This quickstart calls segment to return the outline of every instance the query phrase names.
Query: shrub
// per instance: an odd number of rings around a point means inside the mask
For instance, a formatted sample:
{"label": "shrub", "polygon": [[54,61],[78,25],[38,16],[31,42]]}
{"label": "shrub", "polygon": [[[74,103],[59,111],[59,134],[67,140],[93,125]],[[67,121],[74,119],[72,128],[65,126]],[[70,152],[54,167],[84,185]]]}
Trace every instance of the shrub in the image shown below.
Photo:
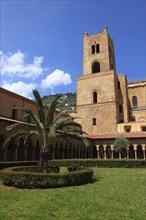
{"label": "shrub", "polygon": [[3,184],[9,186],[14,186],[18,188],[46,188],[59,187],[76,185],[80,185],[85,184],[91,182],[93,174],[93,170],[85,168],[81,170],[77,170],[73,172],[61,174],[55,173],[48,173],[42,174],[44,173],[28,172],[22,171],[22,169],[30,169],[30,167],[10,167],[2,170],[1,173]]}
{"label": "shrub", "polygon": [[67,167],[81,166],[84,167],[100,167],[117,168],[145,168],[146,166],[146,160],[142,159],[128,159],[130,160],[124,159],[90,159],[66,159],[62,160],[55,160],[49,161],[49,165],[56,165],[60,167],[64,166]]}
{"label": "shrub", "polygon": [[69,167],[68,166],[68,171],[71,172],[78,170],[84,169],[83,168],[83,166],[78,165],[74,165]]}
{"label": "shrub", "polygon": [[9,161],[7,162],[0,162],[0,170],[8,167],[21,166],[31,166],[39,164],[38,163],[38,161]]}

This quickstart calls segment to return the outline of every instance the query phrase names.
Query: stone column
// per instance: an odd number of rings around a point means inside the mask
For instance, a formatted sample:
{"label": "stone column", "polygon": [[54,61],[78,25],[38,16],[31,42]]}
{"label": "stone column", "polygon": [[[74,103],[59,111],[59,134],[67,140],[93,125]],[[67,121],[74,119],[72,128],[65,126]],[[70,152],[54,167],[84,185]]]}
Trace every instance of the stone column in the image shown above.
{"label": "stone column", "polygon": [[97,154],[97,158],[99,158],[99,156],[98,145],[96,145]]}
{"label": "stone column", "polygon": [[111,147],[111,159],[113,159],[113,149],[114,145],[110,145]]}
{"label": "stone column", "polygon": [[36,159],[35,158],[35,149],[36,148],[32,147],[32,160]]}
{"label": "stone column", "polygon": [[85,158],[87,158],[87,149],[85,147]]}
{"label": "stone column", "polygon": [[119,159],[121,159],[121,153],[119,151]]}
{"label": "stone column", "polygon": [[52,148],[52,157],[53,161],[55,157],[55,150],[56,149]]}
{"label": "stone column", "polygon": [[143,159],[146,159],[145,154],[145,146],[146,145],[142,144],[143,155]]}
{"label": "stone column", "polygon": [[17,159],[18,151],[18,146],[16,146],[15,151],[15,161],[17,161],[18,157]]}
{"label": "stone column", "polygon": [[64,148],[62,148],[62,153],[61,158],[64,159]]}
{"label": "stone column", "polygon": [[7,148],[4,148],[3,153],[3,161],[7,161]]}
{"label": "stone column", "polygon": [[129,146],[128,144],[126,151],[127,149],[127,159],[129,159]]}
{"label": "stone column", "polygon": [[25,147],[24,150],[24,160],[27,160],[27,147]]}
{"label": "stone column", "polygon": [[136,146],[138,146],[136,144],[132,145],[134,146],[135,158],[136,160],[137,158],[137,150]]}
{"label": "stone column", "polygon": [[107,159],[106,156],[106,145],[103,145],[104,150],[103,151],[103,159]]}
{"label": "stone column", "polygon": [[70,154],[71,152],[70,156],[72,160],[73,158],[73,151],[71,148]]}

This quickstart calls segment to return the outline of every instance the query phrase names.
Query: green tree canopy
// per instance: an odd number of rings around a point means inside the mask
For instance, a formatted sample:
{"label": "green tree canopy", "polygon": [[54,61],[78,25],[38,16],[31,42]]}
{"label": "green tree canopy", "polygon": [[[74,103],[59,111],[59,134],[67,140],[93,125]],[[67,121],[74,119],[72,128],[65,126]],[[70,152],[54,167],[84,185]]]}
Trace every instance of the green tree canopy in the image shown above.
{"label": "green tree canopy", "polygon": [[126,149],[129,143],[128,139],[127,139],[123,137],[119,137],[115,139],[114,144],[114,149],[116,152],[120,152],[120,154],[124,154],[122,155],[126,156],[127,150]]}

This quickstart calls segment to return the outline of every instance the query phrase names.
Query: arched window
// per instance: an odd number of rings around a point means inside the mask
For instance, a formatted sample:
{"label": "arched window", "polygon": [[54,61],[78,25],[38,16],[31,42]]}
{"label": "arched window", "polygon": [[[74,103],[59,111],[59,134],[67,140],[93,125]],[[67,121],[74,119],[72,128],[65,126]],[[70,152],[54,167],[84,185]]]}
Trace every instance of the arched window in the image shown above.
{"label": "arched window", "polygon": [[92,64],[92,73],[95,73],[100,72],[100,63],[96,61]]}
{"label": "arched window", "polygon": [[15,104],[12,108],[12,119],[18,119],[18,110],[16,105]]}
{"label": "arched window", "polygon": [[91,50],[92,54],[95,54],[95,45],[92,45]]}
{"label": "arched window", "polygon": [[99,53],[100,51],[100,45],[98,43],[96,46],[96,53]]}
{"label": "arched window", "polygon": [[97,103],[97,92],[95,92],[97,91],[93,92],[93,103]]}
{"label": "arched window", "polygon": [[132,98],[132,103],[133,107],[137,107],[137,98],[138,97],[134,96]]}

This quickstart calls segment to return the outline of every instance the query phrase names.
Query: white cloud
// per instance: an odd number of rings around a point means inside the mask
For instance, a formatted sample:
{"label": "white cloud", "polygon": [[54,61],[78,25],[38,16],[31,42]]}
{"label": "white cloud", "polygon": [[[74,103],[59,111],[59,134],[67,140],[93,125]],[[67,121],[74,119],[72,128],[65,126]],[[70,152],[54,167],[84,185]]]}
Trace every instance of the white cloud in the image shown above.
{"label": "white cloud", "polygon": [[14,83],[7,82],[3,82],[3,83],[2,87],[17,94],[21,95],[25,97],[30,98],[32,94],[32,90],[36,88],[36,84],[32,83],[28,84],[21,81]]}
{"label": "white cloud", "polygon": [[59,69],[57,69],[49,75],[44,79],[43,79],[41,84],[42,88],[52,88],[56,86],[63,85],[67,85],[71,83],[72,83],[71,77],[70,74],[66,73],[63,71]]}
{"label": "white cloud", "polygon": [[30,78],[34,79],[41,75],[44,70],[41,65],[43,61],[43,57],[36,57],[35,55],[33,62],[28,64],[26,63],[25,62],[25,54],[20,51],[19,51],[15,53],[14,54],[10,53],[7,55],[0,51],[0,60],[1,60],[0,64],[1,74],[5,76],[14,77],[16,76],[26,78]]}

